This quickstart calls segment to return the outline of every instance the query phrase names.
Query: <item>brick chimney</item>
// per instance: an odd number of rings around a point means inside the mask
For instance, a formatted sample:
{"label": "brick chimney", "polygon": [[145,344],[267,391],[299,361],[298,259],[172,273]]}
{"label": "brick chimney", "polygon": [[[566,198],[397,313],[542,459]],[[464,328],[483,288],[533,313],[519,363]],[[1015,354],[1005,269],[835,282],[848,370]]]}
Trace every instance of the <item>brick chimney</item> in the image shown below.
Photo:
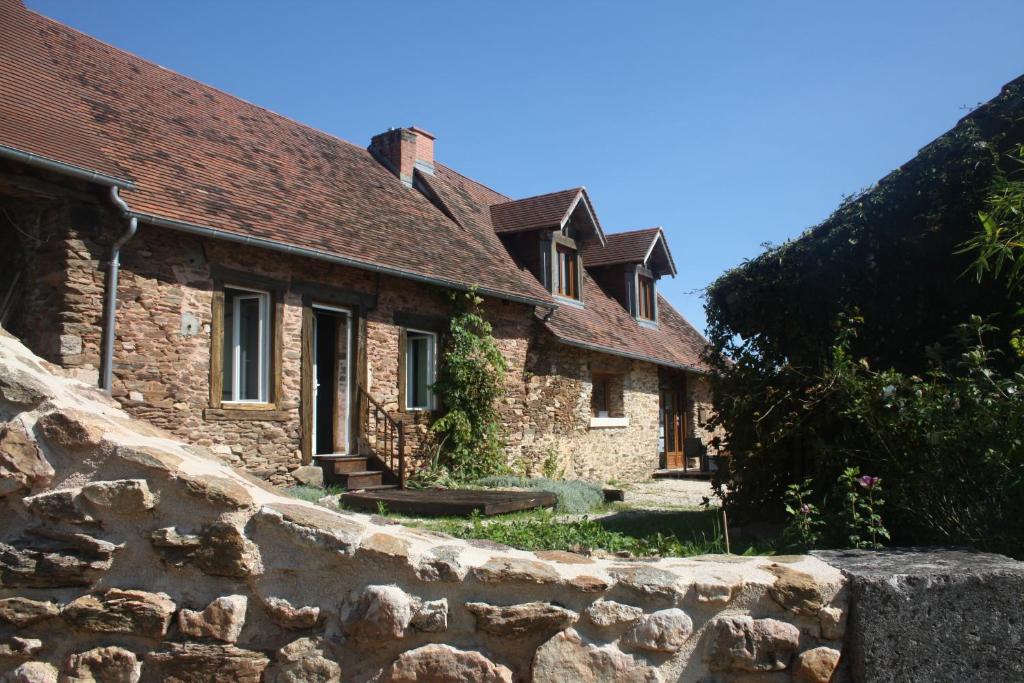
{"label": "brick chimney", "polygon": [[434,174],[434,135],[420,128],[414,127],[393,129],[373,137],[369,149],[375,158],[397,175],[404,184],[411,187],[413,179],[413,170],[418,169],[422,172]]}

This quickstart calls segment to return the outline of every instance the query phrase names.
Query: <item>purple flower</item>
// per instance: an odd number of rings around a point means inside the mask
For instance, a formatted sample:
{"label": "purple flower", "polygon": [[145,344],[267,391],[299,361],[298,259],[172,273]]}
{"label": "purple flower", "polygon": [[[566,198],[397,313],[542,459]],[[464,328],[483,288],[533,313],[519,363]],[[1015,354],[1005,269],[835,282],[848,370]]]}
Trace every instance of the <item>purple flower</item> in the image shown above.
{"label": "purple flower", "polygon": [[882,478],[869,475],[863,475],[857,479],[859,485],[866,490],[871,490],[880,484]]}
{"label": "purple flower", "polygon": [[810,513],[812,509],[810,505],[806,504],[803,504],[800,509],[802,513],[806,515]]}

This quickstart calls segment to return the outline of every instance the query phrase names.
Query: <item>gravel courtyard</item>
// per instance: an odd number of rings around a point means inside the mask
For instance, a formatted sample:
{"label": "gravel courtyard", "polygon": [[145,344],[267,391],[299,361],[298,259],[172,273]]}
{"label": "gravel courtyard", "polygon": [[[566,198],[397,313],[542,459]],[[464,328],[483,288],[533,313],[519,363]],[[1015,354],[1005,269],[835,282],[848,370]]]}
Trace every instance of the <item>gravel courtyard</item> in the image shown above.
{"label": "gravel courtyard", "polygon": [[709,481],[682,479],[660,479],[622,485],[625,492],[625,503],[635,508],[649,509],[699,508],[704,497],[712,497],[712,488]]}

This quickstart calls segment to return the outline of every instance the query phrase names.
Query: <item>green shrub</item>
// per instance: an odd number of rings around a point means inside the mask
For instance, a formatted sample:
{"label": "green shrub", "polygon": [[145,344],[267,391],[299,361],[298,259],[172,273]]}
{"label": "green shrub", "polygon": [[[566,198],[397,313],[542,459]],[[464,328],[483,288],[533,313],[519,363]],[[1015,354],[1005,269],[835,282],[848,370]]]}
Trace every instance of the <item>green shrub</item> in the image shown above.
{"label": "green shrub", "polygon": [[431,427],[431,432],[438,440],[441,464],[454,480],[461,481],[497,473],[506,469],[500,419],[494,404],[501,393],[507,363],[492,334],[492,327],[481,312],[482,300],[472,288],[469,292],[451,294],[453,313],[445,340],[437,379],[432,388],[442,398],[444,413]]}
{"label": "green shrub", "polygon": [[477,480],[474,484],[489,488],[522,488],[552,492],[559,498],[556,510],[563,513],[580,514],[586,513],[604,504],[604,496],[602,486],[593,483],[577,480],[554,480],[546,478],[527,478],[515,476],[493,476]]}

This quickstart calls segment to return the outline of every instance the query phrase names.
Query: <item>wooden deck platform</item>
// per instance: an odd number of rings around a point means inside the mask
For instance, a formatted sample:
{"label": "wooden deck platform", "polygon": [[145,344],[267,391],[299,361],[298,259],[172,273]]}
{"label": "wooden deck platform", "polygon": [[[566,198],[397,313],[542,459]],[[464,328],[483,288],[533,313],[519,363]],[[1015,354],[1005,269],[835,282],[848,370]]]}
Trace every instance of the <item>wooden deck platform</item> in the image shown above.
{"label": "wooden deck platform", "polygon": [[539,491],[480,490],[407,489],[403,490],[356,491],[342,494],[341,501],[346,506],[376,513],[380,503],[384,504],[389,512],[428,516],[468,516],[475,510],[486,516],[544,507],[554,507],[558,501],[554,493]]}

